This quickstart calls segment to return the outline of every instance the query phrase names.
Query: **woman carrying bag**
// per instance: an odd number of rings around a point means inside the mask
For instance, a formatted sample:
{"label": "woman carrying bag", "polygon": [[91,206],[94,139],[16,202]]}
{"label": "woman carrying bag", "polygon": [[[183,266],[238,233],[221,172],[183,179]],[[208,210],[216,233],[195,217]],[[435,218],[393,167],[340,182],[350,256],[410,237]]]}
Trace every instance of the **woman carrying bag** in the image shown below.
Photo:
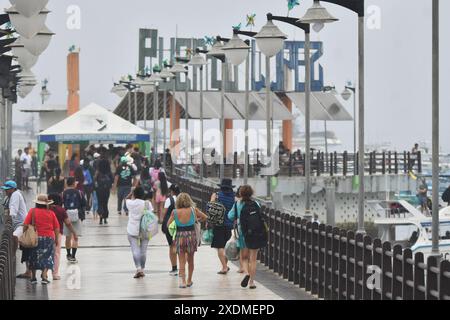
{"label": "woman carrying bag", "polygon": [[[47,207],[54,202],[48,199],[47,195],[39,195],[35,201],[36,207],[30,210],[24,222],[24,238],[28,235],[32,227],[30,226],[34,226],[38,237],[37,246],[31,249],[29,261],[30,269],[32,273],[31,282],[33,284],[37,284],[36,273],[37,270],[42,270],[42,275],[41,276],[42,280],[41,283],[45,285],[49,283],[48,276],[48,270],[52,270],[54,266],[54,259],[55,241],[58,242],[60,235],[60,225],[53,211],[52,211]],[[22,245],[28,245],[30,244],[24,243]]]}

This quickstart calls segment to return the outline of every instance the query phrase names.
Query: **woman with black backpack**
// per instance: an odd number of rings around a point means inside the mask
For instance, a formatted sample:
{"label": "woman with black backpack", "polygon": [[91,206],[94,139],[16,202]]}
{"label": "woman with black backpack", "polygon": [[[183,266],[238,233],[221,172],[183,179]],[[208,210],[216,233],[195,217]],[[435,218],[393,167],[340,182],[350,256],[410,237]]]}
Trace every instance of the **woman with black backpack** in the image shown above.
{"label": "woman with black backpack", "polygon": [[259,250],[265,248],[267,245],[268,238],[267,229],[260,205],[252,199],[254,192],[251,186],[245,185],[240,188],[239,193],[241,200],[237,207],[238,229],[244,245],[248,251],[248,273],[241,282],[241,286],[246,288],[249,284],[249,289],[257,289],[254,283],[256,272],[257,262],[257,258]]}

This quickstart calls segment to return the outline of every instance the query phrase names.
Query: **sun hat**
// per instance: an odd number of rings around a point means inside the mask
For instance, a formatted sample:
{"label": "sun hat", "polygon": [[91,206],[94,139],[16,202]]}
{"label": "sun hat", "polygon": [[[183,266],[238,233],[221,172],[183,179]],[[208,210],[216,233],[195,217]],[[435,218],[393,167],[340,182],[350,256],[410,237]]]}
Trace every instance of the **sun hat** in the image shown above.
{"label": "sun hat", "polygon": [[48,205],[53,204],[53,201],[48,199],[48,196],[45,194],[41,194],[37,196],[37,197],[34,201],[34,203],[42,205]]}
{"label": "sun hat", "polygon": [[12,181],[8,181],[0,188],[4,190],[17,189],[17,185],[16,182]]}

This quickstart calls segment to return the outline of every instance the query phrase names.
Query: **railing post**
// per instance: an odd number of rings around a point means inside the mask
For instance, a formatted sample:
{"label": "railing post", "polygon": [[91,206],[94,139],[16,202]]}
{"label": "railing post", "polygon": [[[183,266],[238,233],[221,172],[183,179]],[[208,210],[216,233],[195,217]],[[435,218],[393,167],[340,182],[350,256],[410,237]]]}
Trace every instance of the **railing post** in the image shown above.
{"label": "railing post", "polygon": [[307,248],[306,250],[307,244],[307,225],[308,221],[305,219],[303,219],[301,224],[300,243],[301,241],[300,254],[300,269],[299,267],[300,280],[299,284],[300,288],[306,288],[306,262]]}
{"label": "railing post", "polygon": [[416,252],[414,259],[415,263],[414,268],[414,300],[425,300],[426,295],[425,278],[425,270],[422,266],[424,262],[424,257],[423,253],[419,252],[417,254]]}
{"label": "railing post", "polygon": [[410,159],[410,154],[405,151],[404,151],[403,155],[404,159],[403,164],[404,169],[403,170],[405,174],[408,172],[408,168],[410,161],[409,163]]}
{"label": "railing post", "polygon": [[392,153],[390,150],[388,153],[388,171],[390,175],[392,172],[392,168],[391,163],[392,165],[391,161],[392,163]]}
{"label": "railing post", "polygon": [[382,248],[383,248],[382,263],[382,300],[392,300],[392,257],[388,253],[392,253],[391,248],[391,242],[384,242]]}
{"label": "railing post", "polygon": [[319,248],[319,227],[318,223],[314,222],[312,225],[312,238],[311,249],[312,253],[311,260],[311,293],[316,296],[319,292],[319,253],[320,255]]}
{"label": "railing post", "polygon": [[[382,267],[382,258],[383,256],[382,243],[380,239],[375,239],[373,242],[372,248],[373,260],[373,266],[375,266],[381,270],[381,273],[377,275],[380,279],[381,280],[383,274]],[[375,287],[372,292],[373,300],[381,300],[382,298],[382,289],[383,283],[384,282],[380,281],[381,288],[379,288]],[[375,282],[374,285],[376,284]]]}
{"label": "railing post", "polygon": [[325,296],[323,297],[327,300],[331,300],[333,295],[332,283],[333,279],[333,271],[332,267],[333,255],[333,227],[327,224],[326,228],[325,251],[325,283],[324,287],[325,291]]}
{"label": "railing post", "polygon": [[312,238],[313,234],[312,229],[312,224],[309,220],[306,226],[306,243],[305,248],[306,246],[305,265],[305,279],[306,283],[305,290],[310,292],[312,289],[312,264],[311,266],[312,258]]}
{"label": "railing post", "polygon": [[294,275],[296,270],[295,266],[296,262],[295,253],[296,255],[296,217],[292,215],[289,220],[289,231],[288,235],[289,239],[289,262],[288,281],[293,283],[295,275],[294,277]]}
{"label": "railing post", "polygon": [[420,173],[422,173],[422,154],[420,150],[417,155],[417,159],[418,171]]}
{"label": "railing post", "polygon": [[364,286],[363,281],[364,275],[363,277],[364,271],[364,234],[358,233],[355,237],[355,275],[354,286],[355,284],[354,295],[354,300],[361,300],[363,296],[363,290]]}
{"label": "railing post", "polygon": [[413,300],[414,298],[414,265],[412,257],[412,253],[411,249],[405,249],[403,252],[403,272],[402,270],[403,278],[403,288],[402,293],[403,291],[402,299],[405,300]]}
{"label": "railing post", "polygon": [[339,288],[340,290],[339,282],[339,278],[340,250],[340,232],[341,232],[339,228],[334,228],[333,230],[332,249],[332,264],[331,264],[333,280],[332,278],[332,293],[331,300],[339,300]]}
{"label": "railing post", "polygon": [[275,248],[276,231],[275,216],[274,211],[271,209],[266,209],[269,210],[269,220],[270,225],[269,230],[270,230],[269,235],[269,243],[268,262],[268,266],[270,270],[274,270],[274,266]]}
{"label": "railing post", "polygon": [[385,175],[386,173],[386,153],[387,152],[383,151],[382,156],[382,174]]}
{"label": "railing post", "polygon": [[396,151],[394,155],[395,159],[395,174],[398,174],[399,172],[398,158],[398,154]]}
{"label": "railing post", "polygon": [[326,230],[327,226],[324,224],[320,224],[319,227],[319,232],[318,251],[319,255],[318,266],[318,287],[319,285],[318,294],[319,298],[324,298],[325,296],[325,280],[326,266],[325,262],[326,258]]}
{"label": "railing post", "polygon": [[403,250],[401,245],[396,245],[393,249],[393,261],[392,284],[392,300],[402,300],[403,282],[404,281],[403,268],[404,258],[402,252]]}
{"label": "railing post", "polygon": [[294,158],[293,153],[290,153],[289,160],[289,167],[288,171],[289,173],[289,177],[292,177],[293,173]]}
{"label": "railing post", "polygon": [[370,275],[368,273],[368,267],[372,265],[373,265],[373,250],[370,248],[373,244],[371,237],[367,236],[365,236],[363,242],[364,240],[363,255],[363,263],[362,272],[363,276],[361,286],[363,287],[362,294],[362,299],[365,300],[373,300],[373,290],[369,289],[368,285],[367,283]]}
{"label": "railing post", "polygon": [[300,280],[301,274],[300,276],[302,260],[301,254],[302,246],[301,238],[302,230],[302,220],[300,217],[296,217],[295,222],[295,254],[294,260],[295,258],[294,269],[294,285],[300,285]]}
{"label": "railing post", "polygon": [[450,300],[450,261],[446,260],[445,260],[441,262],[440,273],[440,300]]}
{"label": "railing post", "polygon": [[346,300],[346,296],[347,292],[346,283],[347,272],[346,268],[347,252],[347,231],[343,230],[341,230],[339,240],[339,300]]}
{"label": "railing post", "polygon": [[346,296],[347,300],[355,300],[355,293],[354,295],[355,289],[355,252],[356,248],[355,237],[355,233],[352,231],[348,231],[346,236],[347,238],[347,248],[346,253],[347,257],[346,262],[347,262],[346,269],[346,278],[347,282],[346,287]]}
{"label": "railing post", "polygon": [[281,251],[280,253],[281,245],[280,247],[281,231],[281,214],[278,210],[275,213],[275,232],[274,236],[275,242],[274,241],[273,269],[274,273],[278,273],[280,264],[280,257]]}
{"label": "railing post", "polygon": [[438,300],[439,298],[439,276],[438,261],[437,257],[433,256],[429,256],[427,260],[427,272],[426,289],[427,293],[426,296],[426,300]]}
{"label": "railing post", "polygon": [[330,156],[330,165],[329,172],[330,176],[334,176],[334,161],[335,161],[334,157],[334,153],[331,153]]}

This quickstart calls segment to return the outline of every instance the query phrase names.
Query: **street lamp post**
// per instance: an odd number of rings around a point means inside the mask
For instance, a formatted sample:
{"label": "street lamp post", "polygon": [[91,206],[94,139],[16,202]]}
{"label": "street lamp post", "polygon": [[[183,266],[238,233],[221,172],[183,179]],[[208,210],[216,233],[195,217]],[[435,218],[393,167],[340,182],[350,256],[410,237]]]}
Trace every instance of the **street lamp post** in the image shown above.
{"label": "street lamp post", "polygon": [[[167,130],[166,125],[167,127],[166,121],[167,123],[167,87],[165,87],[164,92],[164,108],[163,112],[164,112],[164,125],[163,131],[164,129],[163,136],[163,150],[164,148],[163,157],[163,167],[166,168],[166,154],[165,149],[166,151]],[[165,83],[170,83],[171,80],[175,78],[174,74],[170,72],[168,66],[166,65],[164,69],[162,71],[160,75],[161,78],[165,79]],[[175,96],[175,91],[174,94]]]}
{"label": "street lamp post", "polygon": [[310,150],[311,132],[311,114],[310,110],[311,100],[311,66],[310,43],[310,25],[305,23],[300,22],[297,18],[274,16],[270,12],[267,16],[268,20],[275,20],[287,23],[303,30],[305,34],[305,110],[305,181],[306,179],[305,188],[305,217],[311,217],[311,154]]}
{"label": "street lamp post", "polygon": [[221,61],[222,65],[222,75],[221,98],[221,117],[220,121],[221,141],[221,150],[220,171],[219,175],[220,179],[224,178],[225,165],[224,160],[226,147],[225,144],[225,90],[227,69],[226,62],[226,57],[223,48],[224,47],[221,41],[228,40],[220,37],[217,37],[216,41],[207,55],[215,58]]}
{"label": "street lamp post", "polygon": [[[248,184],[249,168],[249,121],[250,90],[250,50],[249,42],[245,41],[245,43],[237,41],[234,48],[225,48],[230,60],[234,60],[233,64],[239,65],[244,61],[241,61],[243,55],[246,54],[245,61],[246,61],[245,70],[245,91],[246,89],[245,98],[245,134],[244,159],[244,185]],[[239,30],[234,28],[233,31],[234,35],[244,35],[253,38],[256,36],[257,32],[245,31]]]}
{"label": "street lamp post", "polygon": [[[364,64],[364,35],[365,1],[363,0],[322,0],[322,1],[338,5],[346,8],[358,14],[358,45],[359,51],[358,55],[359,83],[358,87],[359,95],[359,169],[359,183],[358,206],[358,233],[365,233],[364,218],[365,188],[365,183],[364,179],[365,175],[365,167],[364,163],[365,157],[364,122],[365,118],[364,113],[364,77],[365,73]],[[334,22],[339,20],[329,14],[325,8],[321,6],[319,0],[314,0],[313,6],[307,11],[305,15],[300,21],[304,23],[314,24],[316,23],[321,24]]]}
{"label": "street lamp post", "polygon": [[356,164],[357,146],[357,123],[356,102],[356,88],[351,86],[349,83],[345,88],[341,95],[344,100],[348,101],[352,95],[353,92],[353,114],[354,118],[353,125],[354,129],[353,136],[354,134],[353,141],[354,141],[353,146],[353,152],[355,159],[354,164],[354,173],[356,176],[357,170]]}
{"label": "street lamp post", "polygon": [[159,125],[158,127],[159,115],[159,83],[165,80],[159,76],[161,75],[155,69],[153,74],[152,74],[148,80],[153,86],[154,90],[153,113],[154,117],[153,136],[154,141],[153,144],[154,151],[152,155],[153,159],[153,161],[156,161],[158,157],[158,133]]}
{"label": "street lamp post", "polygon": [[439,245],[439,177],[440,173],[439,162],[439,111],[439,94],[440,96],[439,87],[439,36],[439,0],[433,0],[432,7],[432,87],[432,167],[432,218],[432,256],[440,256]]}
{"label": "street lamp post", "polygon": [[[263,52],[266,57],[266,118],[267,140],[267,157],[269,162],[272,156],[272,125],[271,121],[273,102],[272,104],[271,87],[271,78],[270,59],[284,48],[284,41],[288,37],[283,33],[282,33],[278,27],[273,24],[272,20],[268,19],[267,23],[255,37],[259,49]],[[267,198],[271,198],[271,176],[269,172],[267,174]]]}
{"label": "street lamp post", "polygon": [[203,52],[207,54],[207,51],[203,51],[199,49],[196,49],[196,53],[193,57],[189,63],[189,65],[195,68],[199,68],[200,74],[200,158],[201,156],[200,163],[200,181],[203,181],[204,173],[203,151],[204,149],[204,127],[203,110],[204,106],[203,87],[203,68],[208,62],[199,54]]}

